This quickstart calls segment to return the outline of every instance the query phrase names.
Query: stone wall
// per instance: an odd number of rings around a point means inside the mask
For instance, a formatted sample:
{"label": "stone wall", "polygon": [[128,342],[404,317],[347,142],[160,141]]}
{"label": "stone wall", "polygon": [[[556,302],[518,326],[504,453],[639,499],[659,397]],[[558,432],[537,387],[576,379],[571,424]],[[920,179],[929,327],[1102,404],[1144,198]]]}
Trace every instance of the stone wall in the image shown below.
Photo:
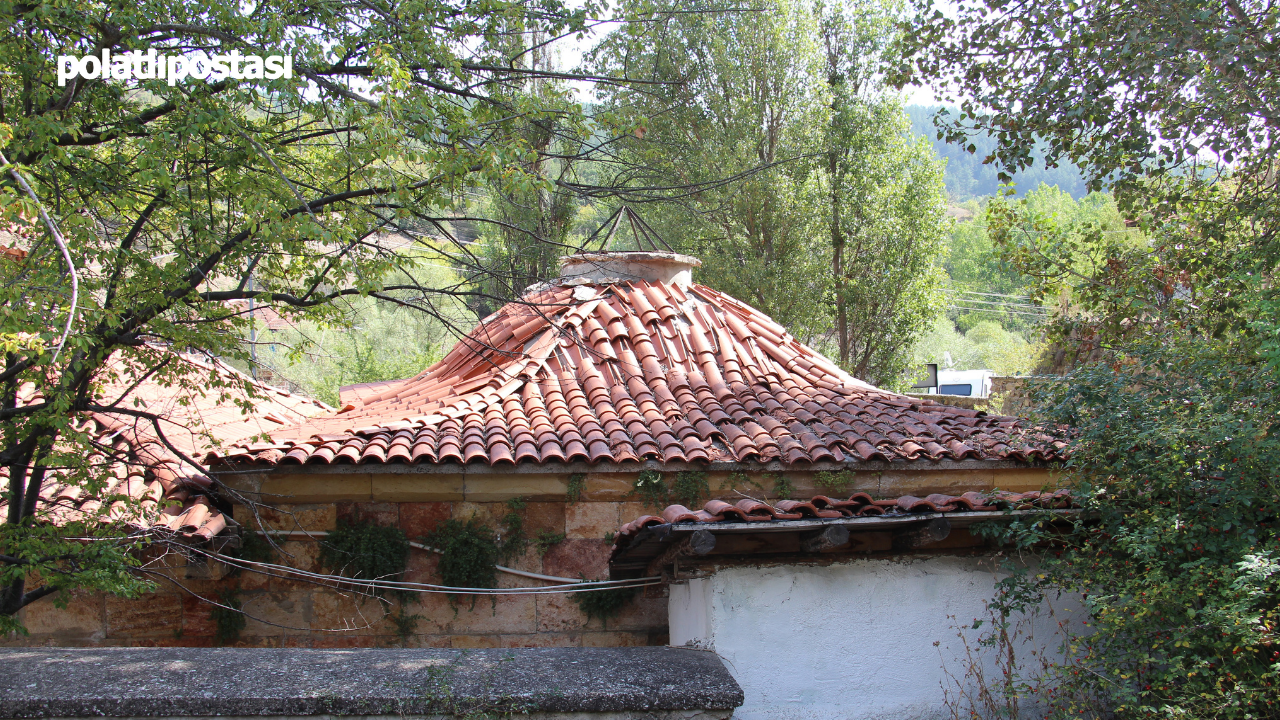
{"label": "stone wall", "polygon": [[[586,617],[566,594],[501,596],[453,605],[444,594],[418,594],[412,601],[384,603],[297,580],[231,569],[219,562],[175,554],[154,560],[166,569],[153,594],[133,600],[86,593],[74,594],[64,608],[44,599],[21,611],[29,636],[3,639],[3,645],[209,646],[214,645],[213,607],[202,600],[233,592],[249,618],[235,645],[251,647],[451,647],[460,648],[665,645],[668,641],[666,586],[649,586],[608,623]],[[530,538],[542,531],[566,535],[542,555],[533,544],[506,565],[518,570],[566,578],[606,579],[611,534],[625,523],[653,511],[631,495],[636,472],[590,473],[577,503],[566,500],[570,474],[380,474],[335,472],[310,474],[241,475],[233,484],[272,507],[260,515],[267,528],[295,533],[334,530],[339,519],[371,521],[401,528],[411,540],[420,539],[444,520],[479,518],[492,528],[498,526],[511,498],[524,497],[523,523]],[[854,473],[849,492],[862,491],[881,497],[1000,488],[1017,491],[1039,489],[1052,482],[1047,470],[1003,465],[980,469],[878,470]],[[317,538],[295,535],[281,536],[279,563],[320,573]],[[435,552],[411,548],[405,580],[439,584]],[[707,477],[713,493],[731,502],[741,498],[736,490],[760,498],[757,487],[734,487],[725,471]],[[816,495],[812,473],[788,473],[798,498]],[[499,587],[539,587],[545,582],[499,572]],[[418,616],[412,634],[399,634],[394,615]],[[247,508],[236,506],[233,517],[245,527],[253,527]],[[755,475],[751,478],[771,490],[771,481]]]}

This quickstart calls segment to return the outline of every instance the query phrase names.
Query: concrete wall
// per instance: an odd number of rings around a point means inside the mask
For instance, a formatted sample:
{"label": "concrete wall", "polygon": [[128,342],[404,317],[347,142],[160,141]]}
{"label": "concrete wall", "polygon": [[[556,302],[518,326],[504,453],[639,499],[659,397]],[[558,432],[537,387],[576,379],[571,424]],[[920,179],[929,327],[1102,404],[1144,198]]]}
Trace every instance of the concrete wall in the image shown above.
{"label": "concrete wall", "polygon": [[[983,603],[994,596],[994,560],[969,557],[936,556],[913,559],[869,559],[825,566],[730,567],[670,588],[671,644],[712,649],[721,656],[745,693],[745,703],[734,715],[741,720],[762,718],[862,720],[953,717],[943,687],[958,701],[958,682],[968,686],[965,646],[957,636],[963,624],[975,652],[977,631],[971,630],[972,621],[989,617]],[[1056,621],[1047,616],[1031,619],[1024,629],[1032,633],[1016,645],[1018,656],[1038,663],[1031,649],[1057,646]],[[994,658],[981,654],[984,671],[992,678]],[[1058,610],[1059,621],[1070,616],[1072,611]]]}

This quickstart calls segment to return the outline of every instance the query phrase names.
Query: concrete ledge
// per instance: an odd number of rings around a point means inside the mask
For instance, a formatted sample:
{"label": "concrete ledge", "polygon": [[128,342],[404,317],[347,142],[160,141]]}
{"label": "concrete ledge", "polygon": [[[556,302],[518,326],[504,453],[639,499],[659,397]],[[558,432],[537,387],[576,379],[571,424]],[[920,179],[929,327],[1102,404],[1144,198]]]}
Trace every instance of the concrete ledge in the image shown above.
{"label": "concrete ledge", "polygon": [[715,653],[677,648],[630,648],[309,650],[305,649],[76,648],[0,649],[0,717],[35,718],[111,717],[124,718],[191,718],[217,716],[453,716],[486,713],[610,719],[650,717],[665,720],[726,718],[743,700],[743,693]]}

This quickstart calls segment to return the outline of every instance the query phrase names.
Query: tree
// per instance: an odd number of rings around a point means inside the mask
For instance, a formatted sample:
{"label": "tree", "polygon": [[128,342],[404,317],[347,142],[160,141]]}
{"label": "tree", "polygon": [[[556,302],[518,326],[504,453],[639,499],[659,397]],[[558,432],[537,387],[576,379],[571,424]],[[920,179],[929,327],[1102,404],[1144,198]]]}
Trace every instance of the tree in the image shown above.
{"label": "tree", "polygon": [[[533,151],[522,164],[520,173],[508,173],[480,187],[482,199],[476,203],[483,217],[496,221],[483,228],[479,256],[484,267],[479,284],[483,296],[472,300],[478,316],[487,316],[507,302],[520,298],[528,287],[559,275],[559,258],[572,252],[570,238],[582,199],[578,191],[567,186],[580,180],[579,167],[586,162],[584,150],[590,141],[574,129],[578,112],[565,82],[550,78],[529,78],[516,90],[536,96],[547,111],[541,115],[517,120],[513,125],[517,137]],[[531,70],[553,71],[550,51],[546,45],[547,38],[534,34],[511,37],[512,54]]]}
{"label": "tree", "polygon": [[[1277,701],[1276,607],[1280,607],[1275,466],[1277,367],[1269,363],[1280,320],[1275,312],[1276,190],[1274,167],[1275,7],[1265,4],[1182,2],[1160,5],[963,2],[950,13],[923,11],[902,46],[921,53],[901,65],[896,78],[938,80],[970,97],[944,130],[954,138],[972,132],[993,132],[997,144],[989,159],[1007,172],[1025,166],[1041,141],[1049,164],[1068,160],[1080,165],[1095,188],[1110,182],[1123,217],[1142,232],[1109,230],[1100,222],[1063,222],[1038,208],[1006,201],[992,203],[986,222],[1005,259],[1029,275],[1033,294],[1066,299],[1056,337],[1088,351],[1076,371],[1043,387],[1039,412],[1072,445],[1066,471],[1084,508],[1079,522],[1066,534],[1034,521],[1012,525],[1009,537],[1042,556],[1036,575],[1015,574],[997,601],[1007,613],[1032,606],[1046,594],[1065,592],[1084,599],[1092,633],[1072,638],[1066,664],[1054,671],[1055,696],[1097,701],[1088,711],[1115,717],[1274,718]],[[1087,709],[1059,703],[1056,716],[1077,716]]]}
{"label": "tree", "polygon": [[[102,394],[146,378],[187,393],[225,393],[227,380],[169,361],[173,350],[194,349],[248,363],[246,305],[229,302],[252,300],[291,321],[342,321],[334,299],[367,296],[431,313],[434,299],[474,294],[465,288],[433,286],[414,266],[430,256],[477,267],[464,245],[423,234],[448,222],[454,201],[479,178],[524,175],[535,150],[519,135],[516,120],[554,115],[563,133],[586,132],[590,121],[576,106],[546,108],[542,97],[519,90],[521,82],[549,74],[514,62],[505,39],[524,32],[550,37],[581,30],[594,5],[570,12],[556,0],[457,6],[439,2],[265,3],[198,8],[175,0],[0,4],[0,123],[5,176],[0,181],[0,213],[17,231],[0,266],[0,466],[7,474],[7,517],[0,529],[0,630],[15,628],[13,614],[33,600],[80,586],[131,594],[146,585],[124,571],[135,545],[122,541],[120,522],[104,515],[60,531],[39,491],[47,473],[95,493],[103,488],[103,467],[85,459],[114,448],[97,446],[79,422],[91,411],[133,422],[182,457],[165,439],[156,413]],[[207,53],[289,56],[294,76],[271,79],[110,80],[73,78],[60,85],[56,57],[151,50],[172,56]],[[408,258],[384,239],[405,236],[419,239],[422,253]]]}
{"label": "tree", "polygon": [[[930,140],[935,150],[946,162],[946,188],[952,202],[963,202],[987,196],[993,196],[1000,192],[1002,183],[998,176],[1000,168],[981,162],[996,148],[996,139],[986,135],[976,135],[952,143],[938,137],[938,130],[934,124],[934,118],[941,111],[950,109],[943,105],[909,105],[904,108],[911,118],[913,133]],[[1061,164],[1055,168],[1045,168],[1038,152],[1035,163],[1018,172],[1011,173],[1009,183],[1019,188],[1033,189],[1041,184],[1057,186],[1078,199],[1088,193],[1079,169],[1068,164]],[[974,147],[974,153],[967,149],[971,143]]]}
{"label": "tree", "polygon": [[[687,191],[665,195],[665,206],[652,212],[652,224],[679,246],[704,258],[700,279],[756,304],[809,342],[824,346],[853,374],[879,384],[900,383],[913,344],[935,311],[941,276],[935,261],[945,230],[942,168],[925,142],[914,140],[900,102],[886,93],[878,79],[897,10],[895,5],[806,4],[778,3],[765,12],[723,12],[694,15],[650,10],[652,22],[631,26],[596,51],[602,71],[668,79],[671,85],[609,93],[611,106],[633,108],[648,119],[643,133],[621,145],[629,169],[624,178],[635,185],[688,185]],[[729,187],[707,186],[714,178],[746,176]]]}
{"label": "tree", "polygon": [[[339,389],[346,385],[404,379],[414,376],[440,359],[459,336],[471,330],[476,318],[459,299],[445,297],[436,302],[432,315],[388,301],[371,298],[354,298],[337,302],[343,310],[342,321],[334,323],[302,322],[294,326],[257,334],[257,363],[309,396],[335,407],[341,407]],[[436,286],[448,286],[447,271],[437,268],[434,275]]]}
{"label": "tree", "polygon": [[805,339],[813,337],[825,324],[820,298],[826,286],[820,231],[814,213],[813,153],[825,111],[815,81],[822,76],[814,16],[802,2],[784,1],[749,10],[725,10],[713,4],[669,2],[624,4],[624,13],[639,20],[616,30],[589,57],[601,73],[658,79],[662,84],[633,89],[602,87],[605,104],[618,112],[629,111],[645,119],[635,136],[618,143],[614,184],[640,188],[671,187],[663,193],[634,193],[628,200],[660,202],[646,209],[646,218],[667,242],[704,260],[700,280],[751,303]]}
{"label": "tree", "polygon": [[1069,639],[1073,650],[1045,676],[1019,679],[1055,690],[1040,694],[1054,717],[1107,716],[1119,717],[1272,718],[1280,698],[1280,547],[1275,530],[1280,500],[1274,468],[1280,459],[1277,394],[1280,376],[1273,365],[1242,363],[1234,347],[1169,335],[1154,342],[1141,342],[1042,388],[1047,421],[1070,429],[1071,453],[1066,469],[1077,482],[1075,497],[1083,507],[1073,531],[1065,534],[1035,517],[1014,524],[1006,537],[1041,558],[1034,572],[1013,574],[997,599],[997,606],[1010,615],[1034,607],[1041,598],[1066,593],[1082,600],[1089,615],[1089,632]]}
{"label": "tree", "polygon": [[911,359],[910,350],[938,311],[943,273],[936,257],[943,251],[946,230],[943,168],[928,143],[911,135],[909,121],[898,99],[885,95],[877,77],[892,17],[890,9],[852,10],[840,5],[819,9],[827,82],[831,107],[825,141],[832,291],[836,349],[839,362],[857,377],[884,384],[900,384]]}
{"label": "tree", "polygon": [[957,116],[939,118],[941,132],[951,141],[989,134],[997,141],[986,160],[1000,166],[1003,177],[1032,164],[1039,150],[1049,168],[1068,161],[1081,167],[1093,190],[1109,184],[1125,217],[1140,225],[1152,243],[1147,254],[1110,257],[1106,278],[1093,281],[1094,297],[1111,296],[1112,309],[1125,305],[1124,326],[1162,316],[1160,295],[1195,295],[1190,304],[1203,311],[1178,318],[1211,335],[1248,330],[1250,323],[1244,292],[1270,292],[1268,279],[1277,261],[1277,188],[1274,162],[1277,127],[1272,109],[1277,93],[1276,8],[1268,4],[1190,0],[1158,5],[1107,2],[1082,5],[1069,0],[1033,4],[967,0],[945,13],[924,3],[900,41],[901,60],[891,79],[896,83],[927,82],[964,97]]}
{"label": "tree", "polygon": [[[1066,159],[1086,170],[1093,190],[1108,180],[1122,188],[1151,175],[1161,175],[1198,158],[1203,150],[1235,166],[1244,175],[1268,174],[1279,127],[1273,111],[1280,88],[1275,31],[1279,10],[1269,4],[1183,0],[1170,4],[1102,2],[1083,5],[1070,0],[1039,3],[963,0],[946,13],[925,3],[900,40],[902,53],[894,78],[898,84],[914,80],[935,83],[964,97],[959,114],[947,128],[957,138],[968,130],[994,133],[998,141],[991,157],[1010,171],[1029,165],[1038,144],[1044,143],[1045,161],[1051,167]],[[1272,199],[1275,180],[1257,176],[1250,189]]]}

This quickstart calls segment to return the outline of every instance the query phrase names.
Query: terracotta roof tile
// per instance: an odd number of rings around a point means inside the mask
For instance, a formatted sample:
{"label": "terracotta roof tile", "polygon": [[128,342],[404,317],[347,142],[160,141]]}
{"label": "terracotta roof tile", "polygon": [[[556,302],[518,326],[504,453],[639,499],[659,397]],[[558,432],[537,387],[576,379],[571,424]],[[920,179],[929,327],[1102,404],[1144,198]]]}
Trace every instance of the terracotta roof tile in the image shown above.
{"label": "terracotta roof tile", "polygon": [[614,555],[627,548],[639,531],[652,526],[681,523],[705,523],[768,522],[780,524],[795,520],[932,513],[986,512],[1007,509],[1022,510],[1036,508],[1059,510],[1076,507],[1069,490],[1062,489],[1049,492],[1034,491],[1023,493],[998,492],[990,494],[967,492],[958,496],[932,494],[924,498],[909,496],[875,501],[865,493],[858,493],[840,501],[820,494],[808,500],[778,500],[771,505],[755,500],[745,499],[732,504],[719,500],[710,500],[700,509],[695,511],[680,504],[669,505],[657,515],[645,515],[623,525],[615,535]]}
{"label": "terracotta roof tile", "polygon": [[[1055,461],[1063,456],[1063,447],[1028,431],[1020,421],[893,394],[854,379],[816,352],[798,342],[767,316],[732,298],[700,285],[687,287],[647,281],[583,283],[581,277],[571,286],[554,285],[530,294],[489,317],[436,365],[379,393],[368,393],[351,409],[275,430],[279,457],[260,451],[224,453],[228,460],[269,465],[281,462],[328,463],[344,459],[359,463],[414,462],[621,462],[634,460],[759,462],[777,460],[802,467],[815,462],[975,460]],[[375,441],[406,429],[412,436],[399,451]],[[347,441],[341,447],[328,444],[335,435]]]}
{"label": "terracotta roof tile", "polygon": [[[87,414],[82,427],[99,447],[112,449],[91,455],[87,460],[101,475],[116,476],[97,495],[87,495],[81,482],[68,482],[63,471],[49,471],[41,488],[40,521],[61,523],[98,515],[137,527],[168,532],[196,541],[212,538],[228,527],[228,519],[211,505],[205,493],[213,484],[204,471],[180,460],[159,441],[148,422],[104,412]],[[166,419],[161,424],[167,439],[186,456],[198,459],[220,445],[230,445],[300,421],[334,409],[310,399],[261,384],[222,362],[180,354],[179,361],[217,375],[232,385],[196,395],[149,379],[129,390],[128,383],[108,383],[101,396],[129,408],[135,401]],[[7,468],[0,468],[0,522],[4,522],[9,497]],[[103,498],[122,495],[142,502],[141,514],[117,499],[104,509]],[[24,404],[38,402],[42,396],[30,385],[18,400]],[[273,457],[276,463],[286,455],[278,450],[258,450],[257,457]],[[238,399],[254,405],[248,414],[233,402]],[[244,387],[253,386],[258,397],[251,397]],[[128,389],[125,399],[117,396]]]}

